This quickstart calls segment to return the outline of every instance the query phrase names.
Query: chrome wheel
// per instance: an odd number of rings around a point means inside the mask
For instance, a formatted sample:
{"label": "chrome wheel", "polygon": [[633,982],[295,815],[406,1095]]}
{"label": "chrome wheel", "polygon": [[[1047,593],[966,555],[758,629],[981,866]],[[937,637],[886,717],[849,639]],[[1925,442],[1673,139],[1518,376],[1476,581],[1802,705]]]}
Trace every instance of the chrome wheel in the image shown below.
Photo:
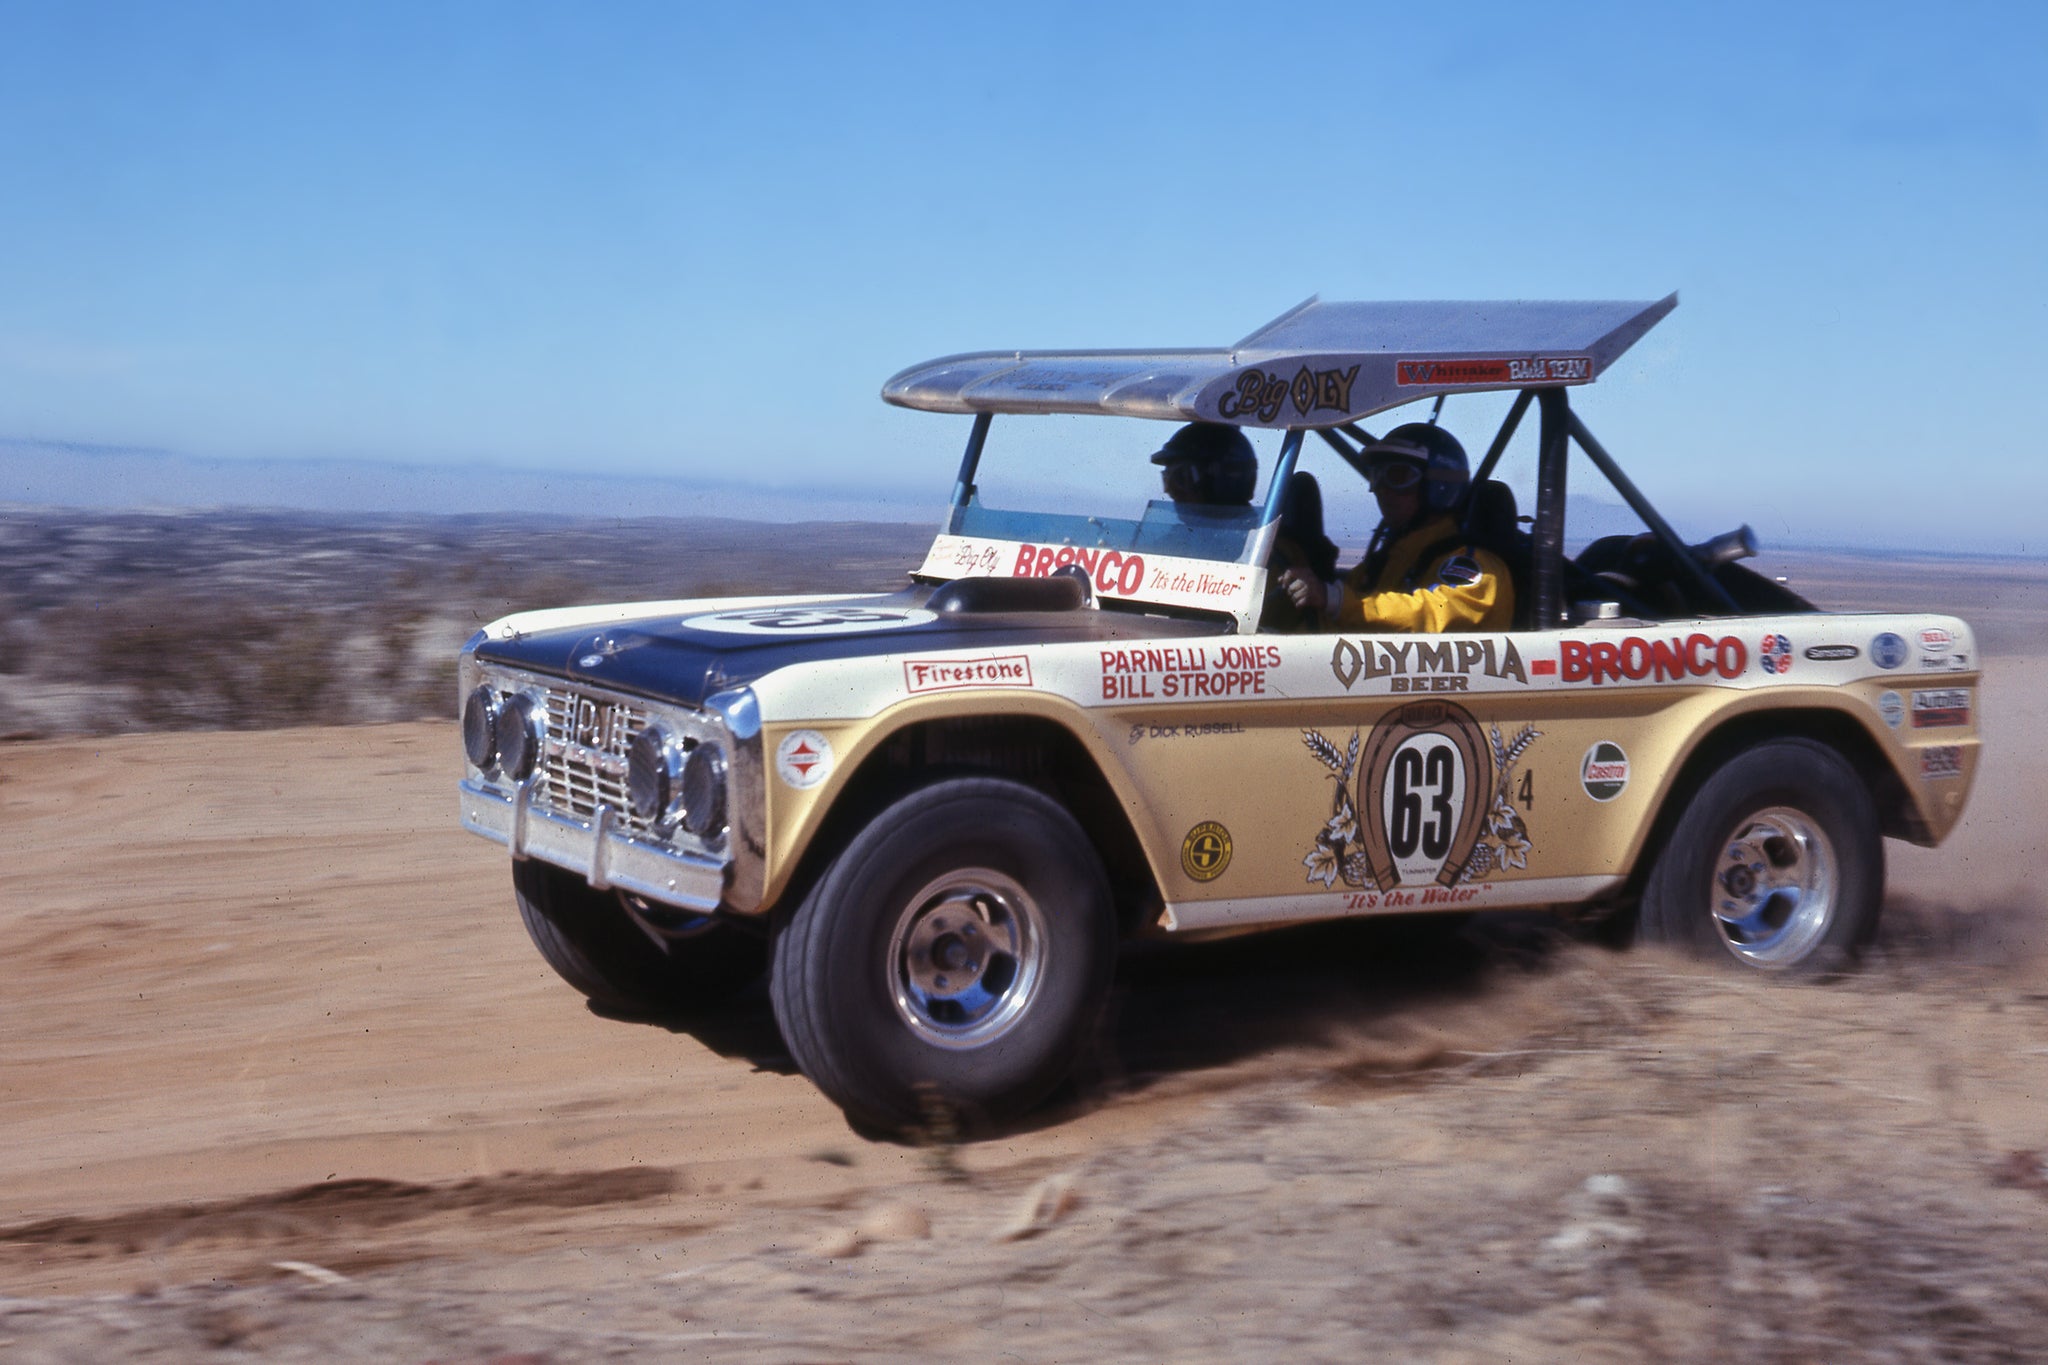
{"label": "chrome wheel", "polygon": [[1716,929],[1728,950],[1740,959],[1760,967],[1785,967],[1801,961],[1825,936],[1833,917],[1837,900],[1838,864],[1834,847],[1824,831],[1804,811],[1775,805],[1741,819],[1724,842],[1710,878],[1709,900]]}
{"label": "chrome wheel", "polygon": [[1024,1017],[1041,979],[1048,931],[1038,905],[1017,881],[985,867],[954,870],[928,884],[906,903],[892,934],[887,956],[891,993],[898,1015],[922,1038],[941,1047],[957,1049],[982,1046],[1003,1036]]}

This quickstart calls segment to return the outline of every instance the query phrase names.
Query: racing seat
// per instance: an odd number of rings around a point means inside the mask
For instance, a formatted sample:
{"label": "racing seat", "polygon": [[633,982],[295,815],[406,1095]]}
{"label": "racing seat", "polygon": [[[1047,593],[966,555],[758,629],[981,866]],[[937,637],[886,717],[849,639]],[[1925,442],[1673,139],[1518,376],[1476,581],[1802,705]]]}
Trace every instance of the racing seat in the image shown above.
{"label": "racing seat", "polygon": [[1507,565],[1515,597],[1514,630],[1529,630],[1534,614],[1529,590],[1533,579],[1533,538],[1521,528],[1515,496],[1510,486],[1500,480],[1488,479],[1473,485],[1462,523],[1463,532],[1473,545],[1498,555]]}

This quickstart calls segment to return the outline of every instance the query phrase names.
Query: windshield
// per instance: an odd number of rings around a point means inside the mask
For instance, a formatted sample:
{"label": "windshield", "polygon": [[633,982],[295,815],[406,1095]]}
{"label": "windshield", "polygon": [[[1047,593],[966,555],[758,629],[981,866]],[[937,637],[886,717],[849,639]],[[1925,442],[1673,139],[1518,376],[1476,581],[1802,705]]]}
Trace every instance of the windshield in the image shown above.
{"label": "windshield", "polygon": [[1168,423],[1055,415],[1029,418],[1009,417],[992,423],[965,502],[951,508],[944,531],[955,536],[1076,548],[1096,552],[1133,552],[1243,564],[1256,553],[1256,534],[1264,518],[1264,494],[1284,436],[1275,432],[1246,432],[1259,465],[1249,498],[1226,503],[1174,500],[1164,492],[1161,467],[1149,458],[1180,428]]}

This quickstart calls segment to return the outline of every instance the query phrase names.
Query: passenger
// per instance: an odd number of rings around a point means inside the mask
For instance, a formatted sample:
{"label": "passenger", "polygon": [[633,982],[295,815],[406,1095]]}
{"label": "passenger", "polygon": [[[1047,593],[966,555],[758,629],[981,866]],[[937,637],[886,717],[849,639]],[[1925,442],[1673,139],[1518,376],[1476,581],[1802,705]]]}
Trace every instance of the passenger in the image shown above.
{"label": "passenger", "polygon": [[1365,447],[1369,479],[1383,517],[1364,559],[1338,582],[1290,567],[1279,579],[1293,603],[1328,629],[1430,632],[1509,629],[1514,617],[1514,588],[1506,562],[1463,536],[1453,515],[1470,478],[1463,447],[1447,432],[1426,423],[1408,423]]}
{"label": "passenger", "polygon": [[1257,458],[1249,439],[1236,426],[1198,421],[1179,428],[1150,459],[1160,466],[1164,492],[1177,504],[1198,507],[1236,508],[1250,505],[1257,484]]}

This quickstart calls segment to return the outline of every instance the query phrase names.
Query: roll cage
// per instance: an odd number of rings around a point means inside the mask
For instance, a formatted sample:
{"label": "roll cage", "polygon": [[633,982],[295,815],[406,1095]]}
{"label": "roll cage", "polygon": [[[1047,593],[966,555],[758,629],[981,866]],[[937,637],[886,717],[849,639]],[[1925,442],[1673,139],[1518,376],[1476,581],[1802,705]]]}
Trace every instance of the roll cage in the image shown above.
{"label": "roll cage", "polygon": [[883,387],[885,401],[922,410],[975,414],[944,530],[1053,539],[1058,519],[983,508],[974,479],[996,413],[1093,413],[1279,429],[1285,435],[1259,508],[1211,517],[1157,503],[1137,522],[1085,519],[1094,543],[1150,544],[1197,557],[1264,567],[1278,531],[1290,478],[1311,430],[1363,477],[1371,433],[1360,424],[1369,415],[1452,393],[1507,391],[1516,394],[1455,512],[1468,528],[1473,493],[1490,479],[1533,403],[1539,414],[1536,502],[1525,554],[1526,629],[1563,627],[1575,588],[1622,598],[1627,614],[1658,614],[1604,582],[1588,582],[1624,547],[1602,543],[1572,562],[1564,553],[1568,456],[1575,443],[1643,523],[1654,546],[1629,546],[1633,561],[1656,560],[1659,572],[1678,584],[1686,613],[1711,616],[1812,608],[1795,594],[1729,563],[1755,550],[1747,528],[1699,547],[1686,543],[1615,462],[1571,405],[1568,390],[1591,382],[1678,303],[1676,293],[1654,302],[1331,303],[1310,299],[1228,349],[986,352],[952,356],[901,371]]}

